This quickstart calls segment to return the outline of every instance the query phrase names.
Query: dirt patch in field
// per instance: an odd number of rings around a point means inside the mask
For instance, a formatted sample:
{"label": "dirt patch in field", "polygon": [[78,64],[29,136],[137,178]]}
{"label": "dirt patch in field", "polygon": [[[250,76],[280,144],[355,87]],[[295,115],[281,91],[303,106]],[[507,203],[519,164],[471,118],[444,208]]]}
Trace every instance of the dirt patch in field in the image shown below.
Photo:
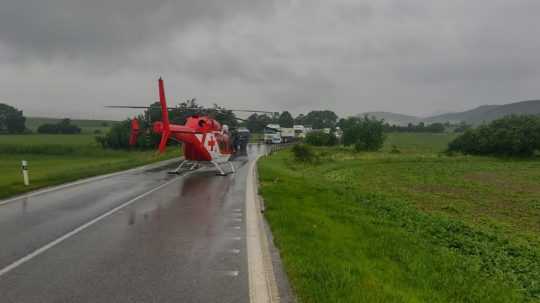
{"label": "dirt patch in field", "polygon": [[526,193],[540,193],[540,184],[525,182],[516,180],[509,176],[500,173],[486,172],[476,172],[474,173],[470,173],[464,176],[464,179],[470,181],[477,182],[485,185],[489,185],[494,187],[494,189],[498,189],[506,191]]}
{"label": "dirt patch in field", "polygon": [[448,194],[457,195],[461,196],[468,193],[466,189],[439,184],[433,184],[431,185],[421,185],[412,187],[412,190],[416,192],[430,193],[435,194]]}

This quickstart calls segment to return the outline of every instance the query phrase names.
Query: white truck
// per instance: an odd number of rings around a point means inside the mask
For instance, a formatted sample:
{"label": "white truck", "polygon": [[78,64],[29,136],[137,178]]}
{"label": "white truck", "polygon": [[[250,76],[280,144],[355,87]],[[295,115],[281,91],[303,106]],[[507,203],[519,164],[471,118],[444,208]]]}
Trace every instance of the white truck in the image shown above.
{"label": "white truck", "polygon": [[293,125],[293,127],[296,139],[297,138],[305,138],[306,134],[306,130],[304,126],[302,125]]}
{"label": "white truck", "polygon": [[286,143],[294,141],[295,137],[295,129],[293,128],[282,128],[280,130],[282,142]]}
{"label": "white truck", "polygon": [[281,143],[281,129],[280,125],[276,124],[269,124],[265,127],[264,132],[264,142],[268,144],[272,144]]}

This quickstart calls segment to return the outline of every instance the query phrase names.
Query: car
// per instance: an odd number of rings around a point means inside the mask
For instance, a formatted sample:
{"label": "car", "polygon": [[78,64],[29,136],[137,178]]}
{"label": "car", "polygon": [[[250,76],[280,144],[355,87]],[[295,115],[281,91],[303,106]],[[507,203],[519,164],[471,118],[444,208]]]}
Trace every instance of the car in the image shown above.
{"label": "car", "polygon": [[278,144],[282,143],[282,139],[279,135],[279,134],[277,135],[272,137],[271,142],[273,144]]}

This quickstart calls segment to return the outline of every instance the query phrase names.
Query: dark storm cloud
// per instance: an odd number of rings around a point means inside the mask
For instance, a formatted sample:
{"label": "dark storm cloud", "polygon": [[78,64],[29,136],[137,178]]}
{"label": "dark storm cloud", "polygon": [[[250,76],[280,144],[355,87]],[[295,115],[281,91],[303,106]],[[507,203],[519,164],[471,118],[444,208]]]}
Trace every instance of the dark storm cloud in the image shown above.
{"label": "dark storm cloud", "polygon": [[106,58],[111,56],[116,59],[137,48],[150,44],[160,45],[175,32],[182,31],[196,23],[207,22],[219,23],[235,15],[247,12],[257,14],[271,9],[271,1],[253,0],[234,0],[230,1],[212,0],[182,1],[160,0],[33,0],[20,0],[14,1],[2,0],[0,12],[0,42],[12,48],[23,58],[27,56],[45,57],[65,56],[84,60],[85,56]]}
{"label": "dark storm cloud", "polygon": [[124,117],[125,113],[102,112],[101,106],[110,102],[144,104],[155,97],[155,80],[158,75],[165,76],[168,93],[178,99],[196,97],[208,105],[215,102],[228,106],[291,110],[297,113],[313,109],[332,109],[343,115],[379,110],[418,114],[442,110],[462,110],[484,104],[494,104],[540,97],[538,86],[540,79],[540,20],[540,2],[533,0],[426,1],[422,0],[278,0],[274,1],[252,0],[147,1],[137,0],[26,0],[14,1],[0,0],[0,99],[8,100],[33,114]]}

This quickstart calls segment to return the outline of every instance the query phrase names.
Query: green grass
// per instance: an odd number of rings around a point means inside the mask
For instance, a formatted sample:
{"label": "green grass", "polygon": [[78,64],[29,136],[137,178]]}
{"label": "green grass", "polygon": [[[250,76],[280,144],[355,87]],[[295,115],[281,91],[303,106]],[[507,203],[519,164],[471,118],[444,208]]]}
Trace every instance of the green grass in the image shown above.
{"label": "green grass", "polygon": [[440,152],[446,149],[448,142],[457,137],[457,134],[453,133],[388,133],[383,150],[384,151],[390,151],[394,144],[403,153],[419,154],[424,153],[431,153],[431,154]]}
{"label": "green grass", "polygon": [[[357,154],[345,148],[322,148],[317,150],[322,161],[311,166],[296,162],[289,151],[279,152],[259,162],[262,194],[266,203],[266,214],[293,286],[301,302],[540,302],[540,186],[540,160],[519,160],[461,156],[447,157],[439,154],[453,135],[443,134],[390,134],[383,152]],[[402,152],[396,155],[387,151],[394,145]]]}
{"label": "green grass", "polygon": [[[122,151],[104,150],[96,144],[93,135],[82,134],[78,135],[0,135],[0,198],[3,198],[48,186],[55,185],[79,179],[130,168],[170,158],[179,156],[179,149],[171,147],[164,155],[156,155],[156,151]],[[31,185],[27,187],[22,184],[21,165],[21,160],[28,160]]]}

